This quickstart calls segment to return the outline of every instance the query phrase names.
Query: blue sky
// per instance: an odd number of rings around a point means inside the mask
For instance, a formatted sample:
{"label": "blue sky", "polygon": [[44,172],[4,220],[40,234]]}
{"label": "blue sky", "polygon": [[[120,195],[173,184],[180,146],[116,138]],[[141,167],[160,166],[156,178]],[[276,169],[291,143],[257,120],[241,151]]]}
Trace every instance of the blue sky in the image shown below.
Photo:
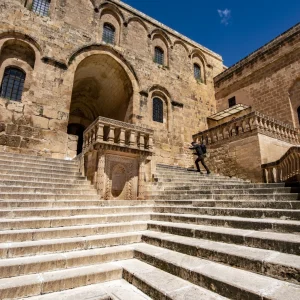
{"label": "blue sky", "polygon": [[248,1],[226,0],[191,0],[187,1],[171,0],[122,0],[128,4],[192,39],[204,46],[222,55],[225,65],[230,66],[265,44],[300,21],[300,0],[254,0]]}

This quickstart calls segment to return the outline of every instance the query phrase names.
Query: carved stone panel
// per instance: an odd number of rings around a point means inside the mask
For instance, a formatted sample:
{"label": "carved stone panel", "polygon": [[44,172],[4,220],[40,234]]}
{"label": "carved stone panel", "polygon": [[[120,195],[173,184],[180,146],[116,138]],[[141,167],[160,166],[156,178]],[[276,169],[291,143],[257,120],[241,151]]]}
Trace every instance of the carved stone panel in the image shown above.
{"label": "carved stone panel", "polygon": [[104,198],[107,200],[111,200],[126,199],[130,200],[137,199],[138,179],[138,162],[137,158],[107,154],[105,157],[105,193]]}

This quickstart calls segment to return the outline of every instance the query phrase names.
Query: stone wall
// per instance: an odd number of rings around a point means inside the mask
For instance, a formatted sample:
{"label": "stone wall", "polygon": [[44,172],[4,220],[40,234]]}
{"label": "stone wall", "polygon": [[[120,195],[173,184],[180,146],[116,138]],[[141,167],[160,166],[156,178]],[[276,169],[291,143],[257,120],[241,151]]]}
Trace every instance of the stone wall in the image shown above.
{"label": "stone wall", "polygon": [[217,112],[228,108],[228,99],[234,96],[236,97],[236,102],[252,106],[252,108],[284,122],[289,123],[295,127],[299,127],[299,123],[297,110],[300,105],[299,89],[300,69],[300,24],[298,24],[281,35],[222,73],[215,78],[215,83],[217,106]]}
{"label": "stone wall", "polygon": [[[20,103],[1,99],[0,106],[0,119],[2,131],[0,141],[6,150],[10,150],[63,158],[68,156],[68,140],[67,127],[70,122],[77,122],[86,126],[91,123],[100,110],[104,117],[110,117],[104,108],[97,106],[92,100],[88,109],[77,101],[78,97],[97,98],[97,90],[80,88],[85,85],[80,80],[88,80],[90,76],[99,81],[86,67],[87,57],[99,58],[99,69],[112,78],[119,78],[118,87],[102,81],[101,89],[108,92],[120,87],[123,81],[124,88],[132,91],[125,100],[129,102],[124,106],[119,101],[120,109],[126,110],[122,120],[154,129],[155,153],[157,161],[168,164],[191,165],[191,159],[185,150],[196,128],[207,129],[206,118],[216,111],[213,78],[223,70],[222,58],[213,52],[170,29],[162,24],[119,1],[83,1],[79,0],[51,1],[49,16],[40,17],[24,6],[24,1],[10,0],[3,0],[0,4],[0,81],[6,66],[13,65],[23,69],[26,73],[26,85]],[[162,98],[164,105],[164,122],[160,123],[152,121],[152,97]],[[108,45],[102,42],[103,25],[107,22],[113,24],[116,29],[115,45]],[[157,64],[153,61],[155,45],[165,49],[165,61],[163,66]],[[194,78],[193,69],[194,62],[201,66],[201,81]],[[22,129],[10,130],[7,126],[27,126],[32,133],[24,133]],[[112,61],[108,67],[100,66],[107,56]],[[9,49],[17,44],[16,51],[12,57],[8,57]],[[17,142],[8,136],[19,136]],[[26,59],[22,53],[29,53]]]}

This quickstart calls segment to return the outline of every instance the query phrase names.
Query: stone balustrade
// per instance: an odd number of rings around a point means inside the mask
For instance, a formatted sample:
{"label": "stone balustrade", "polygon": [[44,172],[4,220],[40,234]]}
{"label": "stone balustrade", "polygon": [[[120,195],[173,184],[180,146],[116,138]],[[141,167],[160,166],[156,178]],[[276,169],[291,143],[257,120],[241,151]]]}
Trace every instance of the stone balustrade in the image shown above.
{"label": "stone balustrade", "polygon": [[264,182],[269,183],[273,183],[284,182],[300,174],[300,147],[295,146],[290,148],[280,159],[274,162],[262,165],[262,169]]}
{"label": "stone balustrade", "polygon": [[262,134],[281,140],[294,144],[299,143],[299,130],[285,123],[279,121],[273,118],[266,116],[259,112],[253,110],[253,112],[225,123],[193,135],[193,140],[199,142],[203,142],[207,145],[217,143],[224,140],[229,139],[233,139],[246,133],[255,131]]}
{"label": "stone balustrade", "polygon": [[142,151],[149,152],[153,152],[153,130],[132,124],[110,119],[102,117],[98,117],[84,132],[83,153],[87,152],[94,148],[96,144],[115,146],[118,146],[119,149],[123,148]]}

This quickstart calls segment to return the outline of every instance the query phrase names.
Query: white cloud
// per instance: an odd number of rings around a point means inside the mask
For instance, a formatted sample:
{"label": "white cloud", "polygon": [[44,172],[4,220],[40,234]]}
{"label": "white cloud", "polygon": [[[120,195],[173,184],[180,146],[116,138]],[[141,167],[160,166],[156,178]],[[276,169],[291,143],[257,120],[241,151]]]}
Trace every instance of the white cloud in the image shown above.
{"label": "white cloud", "polygon": [[228,25],[229,23],[229,21],[231,17],[231,10],[230,10],[226,8],[227,9],[221,10],[219,9],[217,10],[219,15],[221,19],[221,23],[225,25]]}

